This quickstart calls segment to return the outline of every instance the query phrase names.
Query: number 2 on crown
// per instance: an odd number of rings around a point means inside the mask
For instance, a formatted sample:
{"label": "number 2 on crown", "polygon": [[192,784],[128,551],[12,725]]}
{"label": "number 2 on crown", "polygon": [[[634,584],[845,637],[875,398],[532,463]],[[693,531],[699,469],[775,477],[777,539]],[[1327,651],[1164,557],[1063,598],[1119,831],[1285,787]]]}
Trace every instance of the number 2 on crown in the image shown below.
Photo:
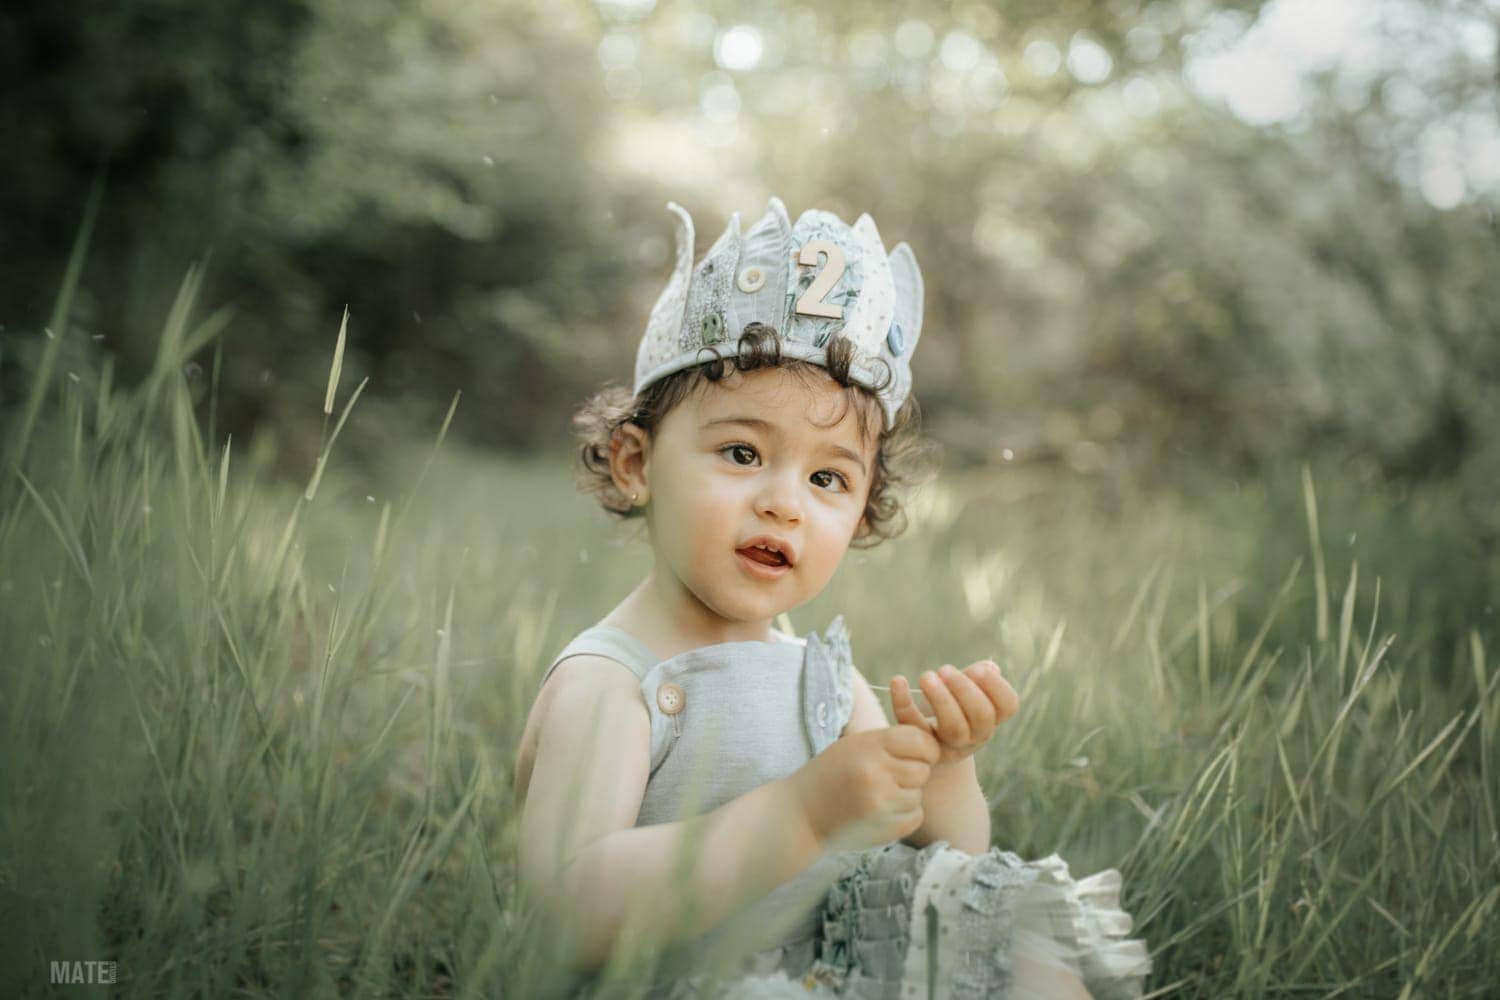
{"label": "number 2 on crown", "polygon": [[805,266],[816,266],[820,252],[828,258],[823,269],[797,301],[794,313],[817,317],[842,318],[842,309],[840,305],[823,301],[825,295],[833,289],[845,271],[846,263],[845,255],[839,247],[827,240],[815,239],[803,245],[798,257],[798,264]]}

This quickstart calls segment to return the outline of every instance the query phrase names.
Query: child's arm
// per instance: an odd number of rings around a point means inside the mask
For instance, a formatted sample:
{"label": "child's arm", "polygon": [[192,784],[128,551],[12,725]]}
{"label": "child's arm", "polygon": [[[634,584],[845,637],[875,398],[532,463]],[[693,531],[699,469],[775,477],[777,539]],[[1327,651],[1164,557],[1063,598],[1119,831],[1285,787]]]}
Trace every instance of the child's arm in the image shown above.
{"label": "child's arm", "polygon": [[[822,849],[787,780],[766,784],[706,814],[681,822],[634,828],[649,773],[650,720],[636,678],[608,659],[580,655],[561,664],[546,686],[555,687],[543,717],[521,821],[520,878],[530,895],[574,934],[573,964],[590,970],[602,965],[624,929],[660,943],[696,937],[811,865]],[[691,877],[681,866],[683,845],[688,837],[698,838],[699,853]]]}

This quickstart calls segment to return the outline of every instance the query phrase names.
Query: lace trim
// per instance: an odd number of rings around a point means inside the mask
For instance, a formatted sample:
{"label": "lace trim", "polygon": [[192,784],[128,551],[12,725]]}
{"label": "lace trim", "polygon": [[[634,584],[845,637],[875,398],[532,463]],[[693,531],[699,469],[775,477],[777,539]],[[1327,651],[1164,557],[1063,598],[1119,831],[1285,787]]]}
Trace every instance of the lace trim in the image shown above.
{"label": "lace trim", "polygon": [[828,672],[833,690],[836,726],[834,732],[840,732],[847,724],[852,714],[854,695],[854,669],[851,646],[843,615],[839,614],[833,619],[820,638],[815,632],[809,636],[809,647],[816,645],[816,658]]}

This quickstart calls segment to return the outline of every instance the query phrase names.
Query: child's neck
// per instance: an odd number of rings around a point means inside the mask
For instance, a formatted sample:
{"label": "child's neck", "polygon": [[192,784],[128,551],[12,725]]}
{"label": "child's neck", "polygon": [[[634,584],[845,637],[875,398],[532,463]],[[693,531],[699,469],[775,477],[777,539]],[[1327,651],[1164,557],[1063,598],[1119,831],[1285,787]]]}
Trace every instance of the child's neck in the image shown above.
{"label": "child's neck", "polygon": [[601,623],[629,631],[664,659],[698,647],[738,641],[771,641],[772,620],[732,621],[724,618],[705,606],[672,575],[655,568]]}

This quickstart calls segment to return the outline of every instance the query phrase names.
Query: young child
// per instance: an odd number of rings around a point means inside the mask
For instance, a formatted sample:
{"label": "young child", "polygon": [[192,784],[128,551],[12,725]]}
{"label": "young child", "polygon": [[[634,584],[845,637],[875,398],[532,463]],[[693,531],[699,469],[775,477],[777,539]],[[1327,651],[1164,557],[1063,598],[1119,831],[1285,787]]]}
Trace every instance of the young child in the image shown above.
{"label": "young child", "polygon": [[916,439],[910,361],[922,329],[923,281],[905,242],[888,254],[868,214],[849,227],[831,212],[807,210],[794,226],[774,196],[764,216],[742,236],[738,216],[695,268],[692,218],[677,204],[676,267],[652,311],[636,362],[633,393],[607,388],[584,405],[576,421],[584,436],[582,484],[618,515],[644,517],[655,559],[652,571],[619,605],[565,647],[547,669],[522,738],[515,785],[523,806],[520,851],[522,887],[570,934],[573,963],[593,971],[624,941],[674,946],[704,972],[662,979],[662,995],[928,997],[1033,997],[1139,996],[1150,965],[1143,942],[1130,939],[1114,870],[1076,882],[1056,855],[1033,863],[989,846],[990,822],[972,756],[1017,709],[1017,695],[990,661],[920,673],[926,715],[903,676],[890,681],[894,726],[854,663],[842,618],[801,639],[772,627],[773,620],[819,595],[852,545],[870,545],[899,532],[900,507],[892,492]]}

